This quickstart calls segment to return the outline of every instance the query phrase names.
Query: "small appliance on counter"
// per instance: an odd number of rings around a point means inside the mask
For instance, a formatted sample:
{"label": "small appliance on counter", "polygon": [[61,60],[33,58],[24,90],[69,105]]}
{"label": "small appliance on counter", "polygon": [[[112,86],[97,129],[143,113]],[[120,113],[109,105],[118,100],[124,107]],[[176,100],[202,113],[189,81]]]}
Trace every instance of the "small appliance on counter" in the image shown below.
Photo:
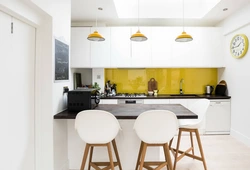
{"label": "small appliance on counter", "polygon": [[77,88],[79,89],[69,91],[68,94],[68,110],[70,111],[74,111],[78,112],[84,110],[94,109],[96,108],[100,101],[99,91],[97,89],[91,88]]}
{"label": "small appliance on counter", "polygon": [[207,95],[211,95],[214,89],[214,87],[210,85],[207,85],[205,88],[205,94]]}
{"label": "small appliance on counter", "polygon": [[116,90],[116,86],[117,86],[115,83],[113,84],[110,83],[110,81],[109,79],[105,85],[105,95],[108,96],[115,96],[117,92]]}
{"label": "small appliance on counter", "polygon": [[217,95],[226,96],[228,92],[227,91],[227,84],[225,80],[221,80],[223,81],[220,81],[218,85],[216,86],[215,93]]}

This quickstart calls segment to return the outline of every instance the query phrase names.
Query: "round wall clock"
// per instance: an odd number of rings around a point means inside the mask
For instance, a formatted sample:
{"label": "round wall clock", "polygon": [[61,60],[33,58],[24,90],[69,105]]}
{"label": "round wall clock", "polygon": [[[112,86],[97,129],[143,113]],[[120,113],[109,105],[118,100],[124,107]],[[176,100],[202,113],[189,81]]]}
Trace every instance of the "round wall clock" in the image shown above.
{"label": "round wall clock", "polygon": [[248,48],[248,39],[246,35],[242,34],[238,34],[234,36],[231,41],[230,46],[230,51],[232,56],[236,58],[240,58],[244,56],[247,52]]}

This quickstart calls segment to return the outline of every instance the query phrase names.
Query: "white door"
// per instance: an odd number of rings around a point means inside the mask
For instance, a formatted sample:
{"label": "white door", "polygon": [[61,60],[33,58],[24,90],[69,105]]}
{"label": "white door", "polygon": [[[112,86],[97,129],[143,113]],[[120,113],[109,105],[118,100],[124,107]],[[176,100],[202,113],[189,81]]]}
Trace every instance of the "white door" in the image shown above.
{"label": "white door", "polygon": [[0,142],[0,164],[1,168],[0,169],[10,169],[10,154],[9,150],[11,147],[9,143],[10,139],[9,133],[10,131],[8,127],[10,124],[10,108],[11,110],[10,96],[8,95],[8,91],[10,92],[9,83],[11,79],[11,77],[7,75],[12,65],[8,65],[10,60],[9,57],[11,52],[11,48],[10,39],[11,38],[10,25],[11,17],[4,13],[0,12],[0,50],[1,54],[0,56],[1,60],[0,65],[0,73],[1,81],[0,86],[2,90],[1,91],[1,100],[0,98],[1,104],[0,103],[1,109],[0,130],[1,137]]}
{"label": "white door", "polygon": [[[0,42],[1,50],[4,48],[1,58],[4,57],[4,72],[1,70],[1,82],[4,82],[4,89],[2,89],[1,98],[6,99],[3,101],[4,111],[3,111],[8,117],[8,124],[4,128],[8,131],[7,137],[9,141],[8,144],[9,164],[6,169],[15,170],[35,170],[34,163],[35,159],[34,148],[34,105],[35,65],[35,28],[32,27],[16,19],[2,13],[0,13],[1,17],[3,17],[5,22],[0,21],[1,28],[0,32],[5,31],[3,34],[5,43]],[[11,19],[13,23],[13,33],[11,33]],[[3,26],[7,28],[2,30]]]}

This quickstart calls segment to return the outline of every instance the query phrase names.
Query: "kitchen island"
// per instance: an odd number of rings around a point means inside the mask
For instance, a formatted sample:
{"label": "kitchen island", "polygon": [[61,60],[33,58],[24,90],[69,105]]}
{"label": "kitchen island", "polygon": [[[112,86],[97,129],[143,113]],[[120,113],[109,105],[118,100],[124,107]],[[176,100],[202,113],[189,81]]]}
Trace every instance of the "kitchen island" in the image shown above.
{"label": "kitchen island", "polygon": [[[109,104],[100,104],[94,109],[97,110],[103,110],[107,111],[111,113],[118,119],[136,119],[140,113],[141,113],[148,110],[169,110],[175,113],[178,119],[196,119],[199,117],[198,116],[183,106],[179,104],[153,104],[155,105],[147,104],[148,105],[142,104],[115,104],[117,105]],[[66,110],[64,111],[59,113],[54,116],[54,119],[75,119],[76,116],[78,112],[74,112]]]}
{"label": "kitchen island", "polygon": [[[147,110],[162,109],[169,110],[175,113],[178,119],[190,118],[195,119],[199,117],[183,106],[179,104],[141,104],[99,104],[96,109],[109,111],[111,113],[115,115],[118,120],[122,130],[117,134],[116,141],[121,162],[123,169],[128,170],[135,169],[136,162],[140,144],[140,140],[137,136],[133,129],[134,123],[139,114]],[[74,120],[78,112],[71,112],[67,110],[59,113],[54,116],[55,121],[63,121],[67,118],[67,126],[68,148],[69,169],[79,169],[81,164],[85,143],[81,140],[76,131],[74,127]],[[153,148],[149,148],[146,155],[146,160],[160,160],[164,159],[162,148],[158,147]],[[108,156],[105,148],[99,147],[94,150],[94,154],[93,161],[108,161]]]}

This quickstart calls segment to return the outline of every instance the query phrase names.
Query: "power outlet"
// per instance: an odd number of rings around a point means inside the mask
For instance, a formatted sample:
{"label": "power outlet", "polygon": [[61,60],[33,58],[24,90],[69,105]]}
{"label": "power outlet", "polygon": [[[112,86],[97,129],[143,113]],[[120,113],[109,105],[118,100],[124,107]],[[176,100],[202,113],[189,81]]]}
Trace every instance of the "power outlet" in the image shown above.
{"label": "power outlet", "polygon": [[69,90],[68,86],[64,86],[63,89],[63,93],[67,93]]}

